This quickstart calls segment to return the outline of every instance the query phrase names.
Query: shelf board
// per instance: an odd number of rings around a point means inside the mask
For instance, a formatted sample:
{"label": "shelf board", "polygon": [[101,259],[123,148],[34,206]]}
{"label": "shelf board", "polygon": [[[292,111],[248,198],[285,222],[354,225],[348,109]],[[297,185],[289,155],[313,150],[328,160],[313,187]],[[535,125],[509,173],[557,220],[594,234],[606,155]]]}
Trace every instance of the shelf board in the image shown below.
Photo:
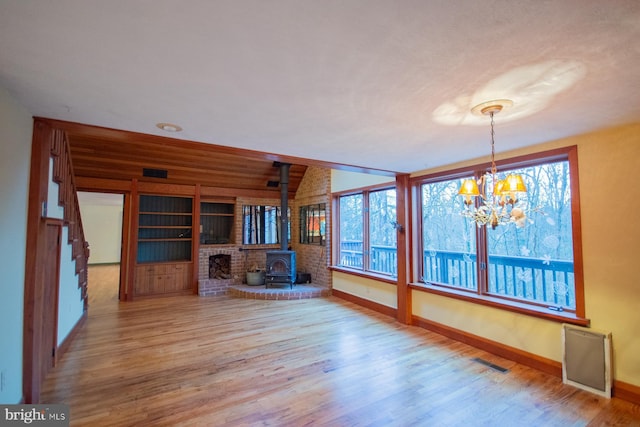
{"label": "shelf board", "polygon": [[179,242],[177,241],[183,242],[181,241],[187,242],[192,240],[192,238],[145,238],[141,239],[138,239],[138,242],[167,242],[172,241]]}
{"label": "shelf board", "polygon": [[140,211],[139,214],[142,215],[155,215],[174,216],[192,216],[192,212],[158,212]]}
{"label": "shelf board", "polygon": [[173,226],[175,225],[167,226],[147,226],[139,225],[138,228],[141,229],[185,229],[189,230],[193,228],[191,225],[183,226]]}
{"label": "shelf board", "polygon": [[165,261],[147,261],[139,262],[141,261],[136,261],[136,265],[141,266],[145,266],[157,264],[192,264],[192,261],[189,259],[181,259],[183,260]]}
{"label": "shelf board", "polygon": [[202,213],[199,215],[204,216],[217,216],[228,217],[232,217],[235,215],[232,213]]}

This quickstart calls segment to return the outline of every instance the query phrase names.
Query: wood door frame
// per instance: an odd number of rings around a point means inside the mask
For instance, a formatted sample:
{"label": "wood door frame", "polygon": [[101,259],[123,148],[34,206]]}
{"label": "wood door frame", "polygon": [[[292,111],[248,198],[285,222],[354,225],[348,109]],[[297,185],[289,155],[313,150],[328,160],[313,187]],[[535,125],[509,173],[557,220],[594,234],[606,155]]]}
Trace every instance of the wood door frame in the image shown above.
{"label": "wood door frame", "polygon": [[123,195],[123,212],[121,236],[120,276],[119,293],[119,301],[127,301],[131,299],[131,294],[129,290],[129,269],[131,268],[129,260],[131,225],[132,220],[131,215],[131,201],[132,199],[131,192],[126,192],[121,194]]}
{"label": "wood door frame", "polygon": [[127,285],[128,281],[128,260],[129,248],[128,244],[130,231],[131,215],[131,196],[130,192],[126,191],[106,189],[93,189],[78,189],[79,192],[117,195],[122,196],[122,211],[121,234],[120,245],[119,278],[118,301],[126,301],[128,298],[128,289]]}
{"label": "wood door frame", "polygon": [[41,290],[38,285],[44,282],[44,261],[47,257],[46,248],[46,222],[48,194],[51,129],[39,121],[34,124],[30,170],[30,177],[27,219],[27,233],[25,271],[23,334],[23,403],[38,403],[40,398],[41,376],[40,359],[43,350],[41,332],[43,299]]}

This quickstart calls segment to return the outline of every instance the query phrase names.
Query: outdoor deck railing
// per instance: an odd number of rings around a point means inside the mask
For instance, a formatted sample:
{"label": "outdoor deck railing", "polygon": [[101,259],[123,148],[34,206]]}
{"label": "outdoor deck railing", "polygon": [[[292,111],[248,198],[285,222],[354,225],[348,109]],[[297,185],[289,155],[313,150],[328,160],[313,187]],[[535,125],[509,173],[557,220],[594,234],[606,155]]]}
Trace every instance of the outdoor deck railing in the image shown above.
{"label": "outdoor deck railing", "polygon": [[[489,293],[509,297],[571,308],[575,308],[575,281],[572,262],[567,261],[508,256],[491,255],[489,265]],[[458,252],[425,250],[423,254],[424,281],[445,284],[453,287],[471,290],[477,290],[477,263],[475,254]],[[372,245],[369,258],[370,264],[369,270],[397,277],[397,251],[395,247]],[[342,241],[340,249],[340,265],[363,269],[363,243],[356,241]]]}

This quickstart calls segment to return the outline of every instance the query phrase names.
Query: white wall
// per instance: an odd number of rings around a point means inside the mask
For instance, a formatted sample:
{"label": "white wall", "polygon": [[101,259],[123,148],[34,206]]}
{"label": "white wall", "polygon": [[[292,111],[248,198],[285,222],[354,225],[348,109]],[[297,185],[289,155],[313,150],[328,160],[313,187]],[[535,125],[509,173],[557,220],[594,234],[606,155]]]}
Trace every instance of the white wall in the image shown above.
{"label": "white wall", "polygon": [[333,274],[333,284],[332,288],[340,291],[396,309],[397,307],[397,290],[396,286],[385,282],[363,277],[335,271]]}
{"label": "white wall", "polygon": [[24,291],[28,192],[33,121],[30,113],[16,102],[4,88],[0,87],[0,233],[3,239],[0,248],[0,269],[2,276],[0,283],[0,326],[2,330],[0,341],[0,374],[4,383],[0,394],[0,404],[16,404],[22,399],[22,364]]}
{"label": "white wall", "polygon": [[49,218],[61,219],[60,220],[64,219],[64,211],[63,207],[59,205],[58,201],[59,193],[59,184],[53,181],[53,174],[54,162],[53,158],[49,158],[48,177],[47,209],[46,216]]}
{"label": "white wall", "polygon": [[123,202],[123,195],[79,192],[78,196],[82,221],[85,237],[89,244],[90,252],[89,264],[100,264],[119,263],[121,254],[122,228]]}
{"label": "white wall", "polygon": [[62,227],[62,239],[60,265],[60,270],[58,316],[57,345],[60,345],[72,330],[83,315],[84,305],[81,296],[81,290],[78,286],[78,276],[75,271],[75,260],[72,259],[72,246],[68,244],[64,244],[68,241],[68,226]]}

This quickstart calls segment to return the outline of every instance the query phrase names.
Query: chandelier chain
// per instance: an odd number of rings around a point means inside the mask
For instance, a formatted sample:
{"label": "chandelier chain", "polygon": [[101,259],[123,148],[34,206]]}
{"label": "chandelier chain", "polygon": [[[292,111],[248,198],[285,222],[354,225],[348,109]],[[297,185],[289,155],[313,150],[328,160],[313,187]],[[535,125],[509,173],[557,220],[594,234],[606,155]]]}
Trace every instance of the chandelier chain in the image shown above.
{"label": "chandelier chain", "polygon": [[490,125],[491,147],[491,171],[493,180],[495,181],[495,177],[497,173],[497,168],[495,162],[495,143],[494,120],[494,112],[492,111],[488,114],[490,114],[490,120],[491,118]]}

